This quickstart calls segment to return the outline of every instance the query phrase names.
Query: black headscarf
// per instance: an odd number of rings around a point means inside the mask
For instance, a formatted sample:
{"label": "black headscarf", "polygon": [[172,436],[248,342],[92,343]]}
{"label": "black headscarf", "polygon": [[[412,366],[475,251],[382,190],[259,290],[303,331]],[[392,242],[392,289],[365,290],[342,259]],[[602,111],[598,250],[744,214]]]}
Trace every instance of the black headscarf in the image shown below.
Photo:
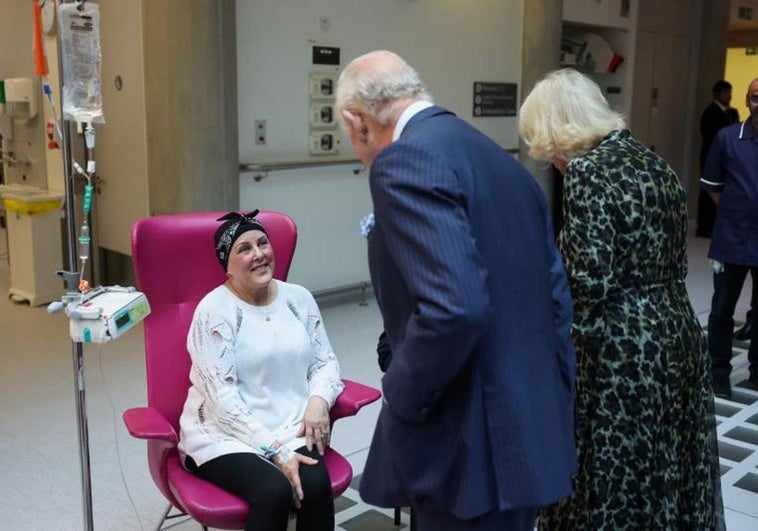
{"label": "black headscarf", "polygon": [[226,221],[216,231],[214,236],[216,256],[226,272],[229,257],[233,244],[240,235],[251,230],[258,230],[268,234],[264,226],[254,217],[259,213],[258,209],[245,214],[236,212],[231,212],[217,219],[217,221]]}

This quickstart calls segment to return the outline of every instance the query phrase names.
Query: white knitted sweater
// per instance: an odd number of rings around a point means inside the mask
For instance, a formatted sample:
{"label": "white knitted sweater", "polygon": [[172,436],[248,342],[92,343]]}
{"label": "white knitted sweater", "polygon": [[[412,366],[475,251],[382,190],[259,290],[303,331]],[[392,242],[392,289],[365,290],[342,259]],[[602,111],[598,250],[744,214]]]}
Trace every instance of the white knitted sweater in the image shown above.
{"label": "white knitted sweater", "polygon": [[318,307],[311,294],[299,285],[276,281],[278,289],[277,298],[268,306],[253,306],[241,300],[222,284],[203,298],[196,309],[187,339],[187,347],[192,360],[190,375],[191,384],[180,420],[179,450],[183,457],[189,455],[199,465],[221,455],[239,452],[263,453],[261,447],[267,447],[277,440],[293,450],[305,444],[304,438],[296,438],[309,397],[321,396],[331,407],[344,387],[340,378],[338,362],[327,337]]}

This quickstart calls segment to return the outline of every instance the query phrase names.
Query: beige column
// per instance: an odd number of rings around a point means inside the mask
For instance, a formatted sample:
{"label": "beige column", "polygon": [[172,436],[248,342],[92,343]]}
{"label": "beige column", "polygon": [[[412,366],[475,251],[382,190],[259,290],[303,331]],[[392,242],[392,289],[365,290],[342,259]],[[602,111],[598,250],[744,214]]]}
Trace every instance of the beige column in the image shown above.
{"label": "beige column", "polygon": [[[524,2],[524,22],[521,90],[521,101],[527,96],[535,84],[546,74],[559,67],[560,48],[562,29],[562,0],[530,0]],[[527,148],[521,140],[519,158],[522,163],[531,173],[547,193],[549,202],[552,202],[553,183],[552,168],[542,162],[537,162],[527,156]]]}
{"label": "beige column", "polygon": [[[701,15],[694,28],[693,41],[698,45],[695,95],[692,107],[692,122],[694,127],[688,132],[692,148],[690,152],[691,166],[692,170],[689,176],[681,176],[688,192],[688,209],[690,213],[690,218],[696,218],[699,187],[699,155],[701,143],[699,128],[700,115],[712,99],[712,86],[718,80],[723,79],[724,75],[730,7],[730,2],[726,1],[718,2],[707,0],[698,0],[697,5]],[[735,94],[739,94],[739,88],[735,87]]]}

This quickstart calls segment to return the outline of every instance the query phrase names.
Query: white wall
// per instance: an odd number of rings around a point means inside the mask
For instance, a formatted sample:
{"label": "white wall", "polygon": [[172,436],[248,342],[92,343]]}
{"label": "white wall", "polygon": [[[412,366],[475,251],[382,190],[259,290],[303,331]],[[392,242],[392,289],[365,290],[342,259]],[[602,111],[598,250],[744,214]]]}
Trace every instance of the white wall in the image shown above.
{"label": "white wall", "polygon": [[563,19],[567,22],[575,22],[594,25],[628,29],[630,26],[630,18],[632,17],[634,5],[638,0],[628,0],[628,5],[627,16],[622,16],[622,8],[623,0],[563,0]]}
{"label": "white wall", "polygon": [[[606,95],[611,105],[625,112],[631,132],[644,144],[651,147],[668,162],[686,183],[693,174],[691,162],[692,148],[688,132],[695,128],[691,110],[694,99],[694,81],[697,69],[697,28],[702,13],[701,4],[710,0],[670,0],[663,2],[656,0],[629,0],[628,17],[621,17],[623,0],[563,0],[564,31],[590,31],[603,36],[613,49],[623,54],[624,61],[616,73],[593,75],[601,87],[620,86],[623,92],[619,95]],[[697,182],[686,184],[690,197],[697,198]]]}
{"label": "white wall", "polygon": [[[15,159],[29,161],[29,165],[4,166],[5,183],[23,184],[63,191],[61,156],[52,151],[52,162],[59,165],[53,169],[53,175],[48,184],[48,153],[45,132],[45,118],[50,109],[42,99],[41,86],[38,82],[36,92],[38,115],[24,124],[13,124],[13,140],[5,140],[4,149],[13,152]],[[0,18],[0,79],[23,77],[36,78],[34,67],[32,49],[32,4],[25,0],[3,0]],[[55,38],[45,36],[49,62],[57,71],[55,50],[51,49],[50,42]],[[56,97],[58,92],[57,77],[50,76]]]}
{"label": "white wall", "polygon": [[[307,159],[308,107],[307,84],[309,71],[318,70],[310,65],[312,44],[340,47],[342,67],[357,56],[375,49],[389,49],[401,55],[418,70],[437,103],[454,111],[507,148],[518,147],[517,117],[472,118],[472,89],[474,81],[518,83],[520,79],[524,0],[478,0],[472,3],[455,0],[287,0],[236,0],[240,155],[241,163]],[[240,176],[240,208],[280,209],[292,215],[299,227],[300,238],[290,279],[314,290],[326,289],[369,279],[364,240],[357,229],[360,218],[371,210],[366,171],[356,177],[349,166],[336,166],[309,170],[276,171],[257,183],[249,173]],[[266,119],[267,144],[263,147],[255,144],[254,120]],[[345,139],[340,156],[355,156]]]}
{"label": "white wall", "polygon": [[[602,37],[614,51],[623,57],[622,63],[614,73],[596,73],[593,77],[602,89],[611,106],[628,117],[631,113],[633,94],[631,81],[634,75],[635,55],[635,30],[637,22],[638,0],[630,1],[627,9],[622,17],[622,0],[563,0],[564,35],[570,36],[585,33],[594,33]],[[612,93],[606,90],[611,87],[621,91]]]}

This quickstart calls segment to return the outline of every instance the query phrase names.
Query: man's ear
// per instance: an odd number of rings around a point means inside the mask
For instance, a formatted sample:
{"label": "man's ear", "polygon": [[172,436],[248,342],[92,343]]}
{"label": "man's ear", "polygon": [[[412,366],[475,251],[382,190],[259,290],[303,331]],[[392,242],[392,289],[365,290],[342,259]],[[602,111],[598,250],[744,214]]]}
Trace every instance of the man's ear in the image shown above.
{"label": "man's ear", "polygon": [[368,129],[363,120],[362,116],[353,113],[347,110],[343,110],[342,115],[344,119],[354,132],[356,136],[360,141],[366,143],[368,136]]}

